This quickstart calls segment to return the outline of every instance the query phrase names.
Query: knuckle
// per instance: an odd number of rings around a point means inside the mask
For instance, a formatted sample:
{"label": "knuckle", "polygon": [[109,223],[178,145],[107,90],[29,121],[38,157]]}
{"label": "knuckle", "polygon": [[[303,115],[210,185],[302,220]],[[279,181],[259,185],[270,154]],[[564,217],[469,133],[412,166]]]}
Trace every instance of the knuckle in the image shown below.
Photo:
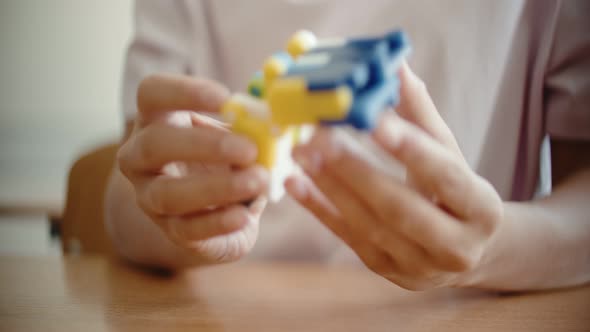
{"label": "knuckle", "polygon": [[159,74],[151,74],[142,79],[138,86],[137,93],[137,105],[139,109],[143,109],[146,105],[147,98],[151,93],[155,87],[160,83],[161,77]]}
{"label": "knuckle", "polygon": [[429,278],[432,274],[432,270],[428,262],[416,256],[416,253],[411,251],[406,248],[401,247],[397,250],[397,254],[394,258],[397,264],[396,271],[402,275],[416,280],[425,280]]}
{"label": "knuckle", "polygon": [[372,231],[368,234],[368,239],[370,244],[371,243],[379,247],[386,245],[388,241],[386,232],[385,232],[381,229],[377,229]]}
{"label": "knuckle", "polygon": [[[378,215],[384,218],[387,218],[393,216],[399,216],[400,212],[402,212],[398,210],[397,204],[392,204],[392,197],[387,194],[381,195],[374,195],[372,198],[375,206],[378,207]],[[375,191],[378,192],[389,193],[385,190],[381,191],[381,188],[377,187],[379,184],[369,186],[375,188]],[[376,237],[381,236],[378,234],[370,234]]]}
{"label": "knuckle", "polygon": [[[244,187],[243,181],[234,174],[228,176],[211,179],[212,181],[208,187],[210,197],[216,201],[220,200],[224,200],[230,202],[238,200],[246,196],[242,191],[242,187]],[[244,191],[248,191],[246,187]],[[250,185],[246,185],[247,188]]]}
{"label": "knuckle", "polygon": [[416,164],[420,164],[425,160],[425,156],[417,152],[419,151],[420,137],[416,138],[413,134],[411,140],[408,135],[400,135],[398,139],[399,139],[397,146],[397,152],[402,158],[407,160],[411,163]]}
{"label": "knuckle", "polygon": [[439,171],[439,176],[438,181],[434,181],[435,192],[439,193],[439,195],[447,197],[455,195],[456,192],[465,190],[465,171],[463,167],[456,162],[450,161],[441,165]]}
{"label": "knuckle", "polygon": [[149,217],[155,216],[155,212],[151,205],[151,203],[147,197],[146,196],[145,192],[137,192],[136,197],[136,202],[139,207],[146,215],[151,216]]}
{"label": "knuckle", "polygon": [[414,291],[423,291],[431,289],[450,285],[451,277],[453,274],[442,272],[431,271],[422,275],[416,275],[408,273],[404,271],[396,271],[396,273],[385,277],[386,279],[407,290]]}
{"label": "knuckle", "polygon": [[390,273],[391,271],[390,267],[385,264],[384,262],[375,260],[373,261],[365,262],[365,264],[369,270],[379,275],[386,275]]}
{"label": "knuckle", "polygon": [[[407,195],[396,193],[391,187],[387,188],[388,184],[381,181],[381,183],[374,183],[375,192],[382,192],[382,195],[376,195],[372,197],[375,206],[377,207],[376,212],[377,216],[385,220],[391,220],[395,222],[391,225],[403,233],[407,232],[411,232],[414,226],[413,220],[418,215],[416,210],[409,208],[411,200]],[[382,234],[374,234],[376,240],[388,240],[388,232],[382,228]]]}
{"label": "knuckle", "polygon": [[356,251],[361,259],[367,268],[373,272],[379,275],[385,276],[391,274],[392,270],[392,267],[389,259],[386,259],[384,254],[379,254],[373,251],[368,251],[360,252]]}
{"label": "knuckle", "polygon": [[149,184],[144,192],[143,199],[144,197],[144,204],[147,210],[148,210],[159,215],[166,215],[171,214],[173,209],[170,205],[170,200],[166,198],[170,196],[165,193],[166,182],[159,180],[161,181],[154,181]]}
{"label": "knuckle", "polygon": [[485,180],[481,179],[483,183],[485,202],[482,206],[481,214],[480,219],[482,223],[482,227],[485,233],[489,235],[493,233],[497,228],[498,224],[503,220],[504,216],[504,207],[503,202],[491,184]]}
{"label": "knuckle", "polygon": [[207,110],[212,110],[221,106],[220,104],[229,93],[222,85],[212,80],[200,78],[192,78],[190,79],[182,80],[178,82],[178,91],[179,95],[185,96],[188,98],[195,98],[199,106]]}
{"label": "knuckle", "polygon": [[401,268],[407,275],[412,277],[413,279],[420,280],[427,280],[431,278],[432,276],[432,271],[426,266],[422,264],[419,264],[415,262],[405,262],[404,266]]}
{"label": "knuckle", "polygon": [[[401,234],[405,234],[407,236],[414,236],[419,228],[419,224],[421,224],[423,219],[420,215],[411,215],[411,213],[415,213],[417,212],[409,211],[397,210],[392,212],[392,216],[395,212],[397,216],[396,221],[396,228]],[[389,208],[393,210],[393,207]]]}
{"label": "knuckle", "polygon": [[424,291],[430,289],[431,287],[427,284],[418,280],[411,278],[405,278],[401,277],[395,278],[389,277],[387,279],[402,288],[411,291]]}
{"label": "knuckle", "polygon": [[136,136],[135,143],[138,155],[140,162],[147,164],[151,163],[155,160],[158,153],[157,148],[155,141],[152,137],[158,135],[151,135],[152,129],[146,128]]}
{"label": "knuckle", "polygon": [[129,152],[129,142],[127,142],[118,149],[116,153],[116,161],[118,166],[121,171],[125,176],[129,177],[131,165],[131,156]]}
{"label": "knuckle", "polygon": [[461,250],[453,250],[449,252],[450,262],[449,270],[453,272],[466,272],[474,269],[481,258],[481,254],[475,250],[459,251]]}

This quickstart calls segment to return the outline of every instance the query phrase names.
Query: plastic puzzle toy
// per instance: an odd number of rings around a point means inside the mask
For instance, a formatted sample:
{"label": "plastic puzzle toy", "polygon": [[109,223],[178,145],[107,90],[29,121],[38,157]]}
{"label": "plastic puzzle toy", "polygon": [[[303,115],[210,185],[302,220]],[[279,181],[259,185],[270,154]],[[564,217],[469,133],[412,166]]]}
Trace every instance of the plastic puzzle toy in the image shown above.
{"label": "plastic puzzle toy", "polygon": [[396,106],[399,99],[399,84],[398,72],[401,62],[408,54],[410,49],[408,40],[402,30],[396,30],[378,37],[330,40],[318,40],[310,31],[299,31],[289,41],[285,52],[274,54],[265,61],[262,71],[256,74],[248,84],[248,94],[234,94],[223,107],[222,113],[235,132],[246,136],[255,142],[258,148],[258,163],[270,170],[271,177],[268,195],[271,201],[278,201],[284,194],[283,182],[296,168],[291,156],[292,147],[309,139],[316,125],[350,125],[359,130],[370,130],[375,127],[379,114],[390,106]]}

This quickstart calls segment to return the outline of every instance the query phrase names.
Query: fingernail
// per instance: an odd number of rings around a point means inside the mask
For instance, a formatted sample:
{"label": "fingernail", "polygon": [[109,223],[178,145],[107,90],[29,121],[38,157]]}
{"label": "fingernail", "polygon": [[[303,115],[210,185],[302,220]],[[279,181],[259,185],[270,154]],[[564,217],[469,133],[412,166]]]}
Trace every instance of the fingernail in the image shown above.
{"label": "fingernail", "polygon": [[305,185],[302,180],[296,178],[292,178],[288,183],[287,189],[290,195],[294,197],[295,199],[299,200],[303,200],[306,198],[307,194],[307,189]]}
{"label": "fingernail", "polygon": [[416,79],[417,77],[417,76],[409,65],[407,61],[408,60],[404,60],[401,65],[400,68],[401,71],[406,73],[409,78]]}
{"label": "fingernail", "polygon": [[311,175],[315,175],[315,174],[319,173],[322,163],[322,159],[321,154],[317,151],[314,150],[310,151],[298,151],[294,154],[294,158],[297,164],[307,173]]}
{"label": "fingernail", "polygon": [[200,102],[206,110],[217,111],[221,106],[227,99],[229,97],[230,93],[227,88],[222,85],[215,83],[204,86],[200,91]]}
{"label": "fingernail", "polygon": [[222,225],[227,229],[231,229],[239,227],[243,225],[247,222],[247,218],[243,212],[239,210],[233,210],[226,213],[222,216],[221,221]]}
{"label": "fingernail", "polygon": [[322,132],[318,136],[317,140],[318,140],[317,144],[318,148],[322,151],[322,155],[326,161],[332,161],[336,160],[340,157],[342,153],[343,147],[342,137],[338,136],[337,132],[331,130]]}
{"label": "fingernail", "polygon": [[250,211],[256,215],[258,215],[263,212],[264,209],[268,201],[268,199],[266,197],[262,196],[260,197],[259,197],[249,206]]}
{"label": "fingernail", "polygon": [[243,138],[233,135],[226,135],[222,140],[220,146],[221,152],[223,156],[230,158],[235,158],[254,159],[256,155],[256,148],[254,144],[250,142]]}
{"label": "fingernail", "polygon": [[396,120],[393,118],[388,118],[384,121],[384,125],[380,133],[382,142],[387,148],[392,149],[397,149],[400,143],[401,139],[400,126],[395,123]]}
{"label": "fingernail", "polygon": [[235,188],[238,192],[249,193],[253,193],[259,191],[262,185],[262,180],[259,175],[252,172],[246,172],[238,175],[235,179]]}

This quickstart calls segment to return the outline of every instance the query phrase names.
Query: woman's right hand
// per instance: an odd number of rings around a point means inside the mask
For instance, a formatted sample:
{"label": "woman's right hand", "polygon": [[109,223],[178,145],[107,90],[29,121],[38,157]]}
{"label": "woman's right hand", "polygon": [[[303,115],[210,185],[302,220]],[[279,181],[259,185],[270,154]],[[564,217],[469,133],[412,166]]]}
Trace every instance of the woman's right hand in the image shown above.
{"label": "woman's right hand", "polygon": [[[138,112],[132,132],[118,152],[118,162],[120,169],[134,186],[138,206],[175,244],[190,251],[198,260],[208,264],[231,261],[241,258],[253,248],[258,232],[258,221],[266,201],[262,197],[268,182],[268,172],[255,164],[257,153],[256,146],[246,139],[230,132],[223,123],[196,112],[218,112],[228,96],[228,90],[214,81],[171,75],[154,75],[143,80],[138,90],[137,101]],[[242,203],[255,200],[249,205]]]}

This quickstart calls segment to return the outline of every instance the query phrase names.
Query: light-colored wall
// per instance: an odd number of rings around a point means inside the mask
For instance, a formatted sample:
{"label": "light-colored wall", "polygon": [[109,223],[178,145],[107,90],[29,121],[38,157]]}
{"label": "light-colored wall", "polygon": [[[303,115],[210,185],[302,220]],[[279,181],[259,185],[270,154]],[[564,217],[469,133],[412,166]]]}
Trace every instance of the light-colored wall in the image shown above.
{"label": "light-colored wall", "polygon": [[1,0],[0,5],[0,205],[12,202],[31,201],[53,201],[59,203],[63,198],[67,170],[72,161],[82,152],[101,143],[116,140],[122,128],[122,119],[119,112],[119,84],[125,46],[130,37],[132,26],[132,0]]}

